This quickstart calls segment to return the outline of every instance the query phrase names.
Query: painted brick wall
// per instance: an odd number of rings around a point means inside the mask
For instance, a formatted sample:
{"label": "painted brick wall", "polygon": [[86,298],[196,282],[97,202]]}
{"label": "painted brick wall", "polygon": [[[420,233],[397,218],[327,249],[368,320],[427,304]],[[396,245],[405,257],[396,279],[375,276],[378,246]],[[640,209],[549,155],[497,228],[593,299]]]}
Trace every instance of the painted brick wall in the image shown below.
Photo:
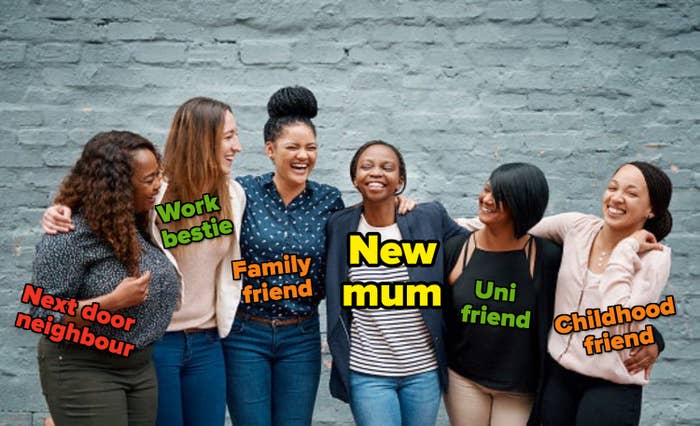
{"label": "painted brick wall", "polygon": [[[203,94],[230,102],[239,123],[244,151],[234,164],[237,174],[261,173],[272,169],[263,152],[262,134],[267,97],[282,85],[301,84],[310,87],[319,98],[318,136],[321,150],[313,179],[340,187],[349,203],[356,201],[346,170],[353,150],[366,140],[381,138],[399,145],[408,161],[408,194],[418,200],[439,199],[454,216],[473,215],[477,192],[490,171],[500,163],[521,160],[533,162],[546,171],[552,191],[549,213],[571,210],[597,213],[605,181],[621,162],[634,159],[652,160],[670,174],[675,185],[672,206],[676,226],[666,242],[673,247],[673,267],[667,293],[676,295],[679,315],[657,323],[669,343],[644,394],[643,425],[700,424],[700,343],[698,274],[700,152],[697,145],[700,134],[700,3],[696,0],[487,1],[279,0],[202,1],[0,0],[0,204],[2,208],[0,258],[0,425],[38,425],[46,409],[38,384],[34,334],[12,328],[19,305],[20,287],[30,279],[33,250],[39,236],[38,221],[60,181],[90,135],[105,129],[129,129],[143,134],[162,146],[175,107],[190,97]],[[347,407],[329,398],[325,368],[315,418],[318,424],[342,424],[352,422]]]}

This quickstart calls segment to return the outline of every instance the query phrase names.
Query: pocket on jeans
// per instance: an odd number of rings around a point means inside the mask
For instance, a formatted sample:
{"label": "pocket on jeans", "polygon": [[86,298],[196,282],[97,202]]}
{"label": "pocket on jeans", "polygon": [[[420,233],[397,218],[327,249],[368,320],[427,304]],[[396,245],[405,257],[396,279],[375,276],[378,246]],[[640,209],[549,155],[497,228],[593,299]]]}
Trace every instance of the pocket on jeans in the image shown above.
{"label": "pocket on jeans", "polygon": [[63,382],[62,378],[62,374],[64,366],[64,357],[59,344],[51,342],[47,339],[42,338],[39,343],[37,357],[39,370],[39,374],[43,393],[46,394],[50,392]]}

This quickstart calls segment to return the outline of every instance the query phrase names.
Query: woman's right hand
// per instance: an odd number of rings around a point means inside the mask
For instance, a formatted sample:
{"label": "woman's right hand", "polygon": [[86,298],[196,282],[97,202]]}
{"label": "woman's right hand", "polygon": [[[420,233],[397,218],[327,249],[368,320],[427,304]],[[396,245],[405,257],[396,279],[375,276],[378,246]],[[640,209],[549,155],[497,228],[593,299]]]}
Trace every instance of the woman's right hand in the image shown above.
{"label": "woman's right hand", "polygon": [[115,310],[125,309],[143,303],[148,296],[148,291],[150,282],[151,272],[148,271],[138,277],[128,277],[121,281],[111,294],[114,301]]}
{"label": "woman's right hand", "polygon": [[72,214],[70,207],[58,204],[59,205],[52,205],[46,209],[42,218],[41,223],[43,230],[48,234],[52,235],[58,233],[66,233],[75,230],[71,220]]}
{"label": "woman's right hand", "polygon": [[646,230],[642,229],[634,232],[631,237],[638,241],[639,246],[638,253],[641,254],[651,250],[663,250],[663,246],[657,242],[655,236],[650,232]]}
{"label": "woman's right hand", "polygon": [[632,375],[644,370],[645,374],[644,373],[645,380],[649,380],[651,371],[655,363],[658,359],[659,353],[659,346],[655,343],[653,344],[633,348],[630,353],[630,358],[624,361],[624,363],[628,371]]}

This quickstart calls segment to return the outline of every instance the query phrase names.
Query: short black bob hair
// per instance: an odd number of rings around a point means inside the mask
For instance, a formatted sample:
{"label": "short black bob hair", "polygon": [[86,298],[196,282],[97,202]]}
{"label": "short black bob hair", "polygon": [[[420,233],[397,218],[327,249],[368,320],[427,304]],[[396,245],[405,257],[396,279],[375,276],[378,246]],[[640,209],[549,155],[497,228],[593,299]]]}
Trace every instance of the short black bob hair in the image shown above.
{"label": "short black bob hair", "polygon": [[515,238],[519,238],[527,234],[528,230],[541,220],[548,204],[549,192],[547,181],[543,172],[537,167],[528,163],[507,163],[496,168],[491,174],[489,180],[493,196],[498,206],[502,204],[511,211],[514,223]]}
{"label": "short black bob hair", "polygon": [[399,176],[403,183],[402,187],[393,194],[395,195],[399,195],[406,189],[407,175],[405,161],[399,150],[393,145],[382,140],[373,140],[368,142],[367,142],[357,149],[350,163],[350,173],[351,181],[354,182],[356,174],[357,166],[360,157],[365,150],[374,145],[381,145],[389,148],[394,152],[398,159],[399,165]]}

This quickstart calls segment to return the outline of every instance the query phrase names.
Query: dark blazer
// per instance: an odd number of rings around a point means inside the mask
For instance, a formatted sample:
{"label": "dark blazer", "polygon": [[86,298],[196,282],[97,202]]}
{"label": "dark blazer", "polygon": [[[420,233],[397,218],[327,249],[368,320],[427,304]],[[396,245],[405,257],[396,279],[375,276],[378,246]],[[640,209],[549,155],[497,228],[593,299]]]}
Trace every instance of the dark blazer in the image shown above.
{"label": "dark blazer", "polygon": [[[358,230],[362,208],[361,204],[337,212],[331,216],[326,226],[326,254],[327,340],[333,359],[330,383],[331,395],[349,403],[350,325],[352,318],[350,309],[341,307],[341,284],[348,281],[348,271],[347,234]],[[436,202],[418,204],[415,209],[403,216],[397,214],[397,222],[403,240],[436,240],[440,242],[433,266],[407,266],[410,282],[443,283],[444,275],[444,252],[442,243],[452,236],[466,234],[466,230],[458,225],[450,218],[442,205]],[[443,390],[446,385],[446,354],[443,338],[443,324],[441,308],[427,308],[420,311],[432,338],[439,367],[439,374]]]}

